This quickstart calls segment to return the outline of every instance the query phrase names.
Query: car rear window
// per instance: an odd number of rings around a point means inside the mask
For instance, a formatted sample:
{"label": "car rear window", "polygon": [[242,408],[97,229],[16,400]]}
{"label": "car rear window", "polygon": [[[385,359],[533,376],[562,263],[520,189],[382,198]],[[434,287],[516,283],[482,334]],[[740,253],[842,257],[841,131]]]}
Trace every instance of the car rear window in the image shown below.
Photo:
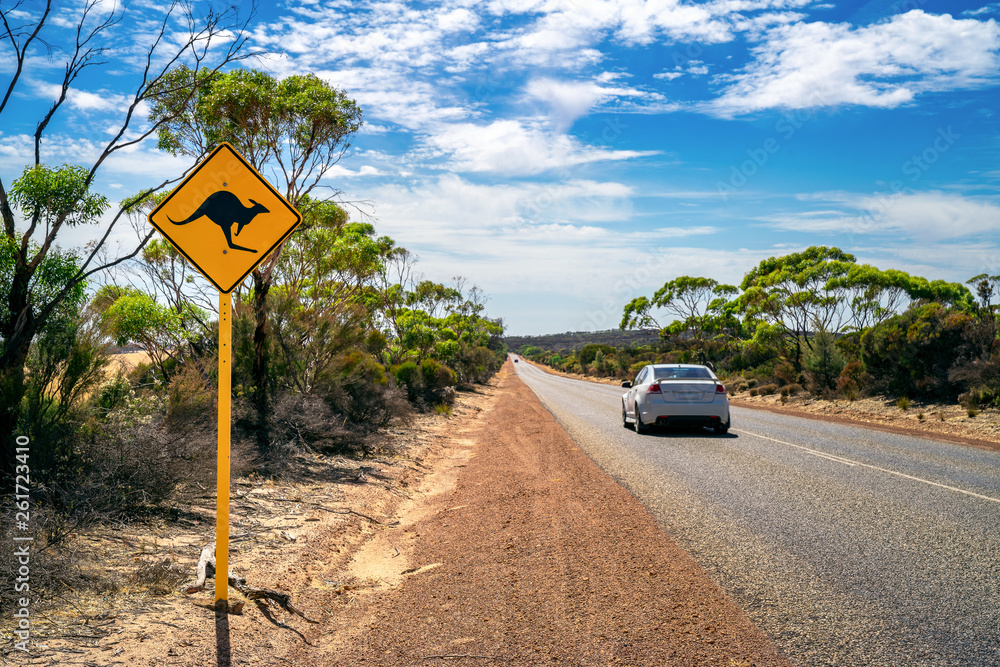
{"label": "car rear window", "polygon": [[654,368],[654,376],[655,380],[714,379],[708,368],[694,368]]}

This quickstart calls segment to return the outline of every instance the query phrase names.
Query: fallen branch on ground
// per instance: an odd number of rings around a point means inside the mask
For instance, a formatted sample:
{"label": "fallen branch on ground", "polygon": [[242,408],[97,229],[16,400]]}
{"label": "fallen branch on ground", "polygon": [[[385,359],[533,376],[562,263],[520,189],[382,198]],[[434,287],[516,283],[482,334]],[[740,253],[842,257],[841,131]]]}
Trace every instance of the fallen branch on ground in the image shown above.
{"label": "fallen branch on ground", "polygon": [[[248,586],[245,579],[230,576],[227,583],[247,598],[255,601],[260,605],[264,601],[273,601],[287,611],[301,617],[310,623],[319,623],[307,617],[293,605],[288,594],[264,588],[255,588]],[[216,543],[212,542],[203,548],[197,568],[197,579],[195,585],[185,588],[184,593],[190,594],[204,590],[209,571],[215,572],[215,559]]]}

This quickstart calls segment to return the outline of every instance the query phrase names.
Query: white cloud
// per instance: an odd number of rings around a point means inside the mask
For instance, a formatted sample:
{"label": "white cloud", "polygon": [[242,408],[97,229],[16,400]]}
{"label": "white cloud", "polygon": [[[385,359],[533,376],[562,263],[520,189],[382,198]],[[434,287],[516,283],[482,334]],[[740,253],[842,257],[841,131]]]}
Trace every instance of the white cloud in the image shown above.
{"label": "white cloud", "polygon": [[364,165],[355,171],[338,164],[333,166],[324,174],[324,179],[339,178],[351,178],[369,176],[377,176],[382,175],[382,172],[372,165]]}
{"label": "white cloud", "polygon": [[657,79],[669,80],[673,80],[680,77],[684,75],[684,71],[673,70],[675,71],[666,71],[658,73],[652,76]]}
{"label": "white cloud", "polygon": [[978,16],[988,14],[1000,13],[1000,3],[991,3],[980,8],[967,10],[962,12],[962,16]]}
{"label": "white cloud", "polygon": [[[653,231],[652,235],[667,238],[678,238],[691,236],[712,235],[721,231],[717,228],[712,226],[698,226],[694,227],[678,227],[658,228]],[[638,232],[638,235],[645,236],[645,232]]]}
{"label": "white cloud", "polygon": [[827,204],[840,204],[839,208],[827,208],[778,217],[770,217],[767,225],[773,228],[804,233],[844,234],[858,236],[890,236],[896,241],[912,241],[932,243],[980,237],[995,238],[1000,231],[1000,206],[990,201],[975,199],[951,193],[931,191],[880,195],[862,195],[846,193],[823,193],[809,198],[820,200]]}
{"label": "white cloud", "polygon": [[544,102],[550,109],[554,126],[559,130],[566,130],[579,118],[585,115],[596,105],[610,99],[622,97],[644,97],[645,93],[636,89],[624,87],[607,87],[592,81],[566,81],[545,77],[532,79],[528,84],[525,91],[528,98]]}
{"label": "white cloud", "polygon": [[[519,307],[510,313],[490,309],[491,315],[502,316],[521,330],[535,330],[549,326],[548,322],[522,320],[522,307],[541,299],[551,311],[556,293],[561,304],[570,299],[578,304],[563,314],[562,322],[572,321],[572,328],[606,328],[617,326],[624,303],[641,293],[651,293],[666,280],[677,275],[710,275],[726,282],[739,281],[745,271],[773,252],[679,247],[676,239],[717,232],[713,227],[666,228],[653,232],[620,232],[632,219],[628,202],[633,194],[631,187],[615,182],[577,181],[551,184],[533,183],[481,185],[451,174],[431,180],[383,184],[363,194],[377,203],[378,232],[387,234],[421,258],[417,270],[432,272],[435,279],[455,275],[469,276],[490,295],[517,294]],[[576,216],[585,208],[606,210],[606,218],[585,220]],[[534,216],[531,202],[546,202],[541,215]]]}
{"label": "white cloud", "polygon": [[754,49],[755,60],[744,71],[729,78],[730,84],[721,97],[707,106],[710,111],[727,116],[771,108],[803,108],[848,104],[892,108],[910,102],[915,96],[928,91],[974,88],[996,80],[1000,62],[1000,28],[995,21],[957,20],[948,15],[934,16],[919,10],[914,10],[885,22],[859,28],[847,24],[797,23],[768,31],[766,42]]}
{"label": "white cloud", "polygon": [[552,131],[540,123],[516,120],[498,120],[485,125],[459,123],[447,124],[429,135],[422,141],[427,157],[445,157],[450,168],[460,171],[483,172],[511,175],[533,175],[556,169],[594,162],[626,160],[644,156],[655,155],[656,151],[615,150],[583,145],[571,136]]}

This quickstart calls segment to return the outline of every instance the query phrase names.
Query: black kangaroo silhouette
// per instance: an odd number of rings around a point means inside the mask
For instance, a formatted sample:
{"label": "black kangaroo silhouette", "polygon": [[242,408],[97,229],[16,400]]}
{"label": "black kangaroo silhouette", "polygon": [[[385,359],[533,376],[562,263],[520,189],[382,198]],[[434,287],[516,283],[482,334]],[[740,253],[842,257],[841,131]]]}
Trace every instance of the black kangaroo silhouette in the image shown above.
{"label": "black kangaroo silhouette", "polygon": [[269,213],[268,209],[254,200],[248,199],[254,205],[246,208],[236,195],[228,191],[218,191],[208,196],[202,204],[189,217],[182,221],[175,221],[168,217],[169,221],[176,225],[184,225],[194,221],[203,216],[208,218],[222,229],[230,248],[255,253],[259,251],[234,244],[232,238],[231,225],[237,223],[236,235],[260,213]]}

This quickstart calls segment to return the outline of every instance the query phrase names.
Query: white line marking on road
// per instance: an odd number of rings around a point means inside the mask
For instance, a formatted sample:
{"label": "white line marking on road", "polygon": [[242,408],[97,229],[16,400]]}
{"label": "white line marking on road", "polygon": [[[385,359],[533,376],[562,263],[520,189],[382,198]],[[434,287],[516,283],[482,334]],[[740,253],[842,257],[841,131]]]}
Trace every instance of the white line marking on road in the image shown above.
{"label": "white line marking on road", "polygon": [[953,491],[992,502],[1000,503],[1000,499],[980,494],[955,487],[935,482],[896,471],[830,454],[814,449],[751,432],[733,429],[734,432],[740,432],[802,450],[813,455],[847,465],[864,467],[918,482]]}

